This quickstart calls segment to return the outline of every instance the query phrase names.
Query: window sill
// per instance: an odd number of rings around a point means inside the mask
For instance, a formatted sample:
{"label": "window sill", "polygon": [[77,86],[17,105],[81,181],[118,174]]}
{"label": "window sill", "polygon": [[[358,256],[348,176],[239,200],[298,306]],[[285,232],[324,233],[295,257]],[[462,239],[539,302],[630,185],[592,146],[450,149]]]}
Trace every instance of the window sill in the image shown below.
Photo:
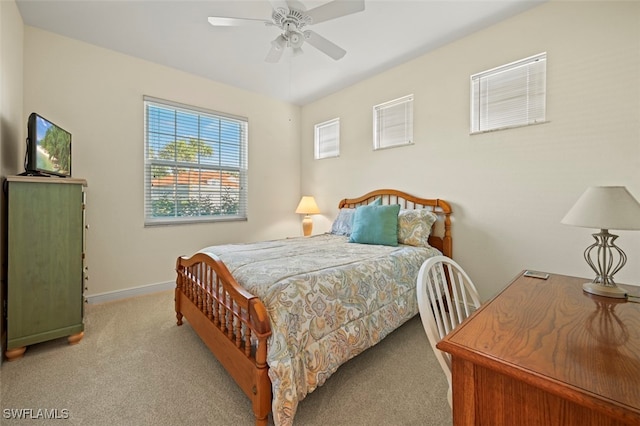
{"label": "window sill", "polygon": [[529,127],[548,123],[551,121],[546,120],[542,121],[533,123],[518,125],[508,126],[492,129],[473,132],[468,133],[471,135],[475,135],[495,132],[505,130],[525,127]]}

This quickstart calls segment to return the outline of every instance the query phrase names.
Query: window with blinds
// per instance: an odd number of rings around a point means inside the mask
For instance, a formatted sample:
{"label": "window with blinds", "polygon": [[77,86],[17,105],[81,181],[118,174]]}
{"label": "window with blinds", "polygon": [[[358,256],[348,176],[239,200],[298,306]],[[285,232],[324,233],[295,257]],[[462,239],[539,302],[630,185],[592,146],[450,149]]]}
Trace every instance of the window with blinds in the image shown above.
{"label": "window with blinds", "polygon": [[540,123],[545,121],[546,86],[546,52],[531,57],[473,75],[471,77],[471,133],[476,133]]}
{"label": "window with blinds", "polygon": [[413,95],[408,95],[403,97],[377,105],[373,107],[374,139],[374,150],[400,146],[408,145],[413,143]]}
{"label": "window with blinds", "polygon": [[314,125],[314,155],[315,159],[319,159],[330,158],[339,156],[340,142],[340,118],[336,118],[325,122]]}
{"label": "window with blinds", "polygon": [[145,119],[145,225],[152,225],[224,220],[246,220],[247,215],[248,131],[248,119],[151,98],[144,97]]}

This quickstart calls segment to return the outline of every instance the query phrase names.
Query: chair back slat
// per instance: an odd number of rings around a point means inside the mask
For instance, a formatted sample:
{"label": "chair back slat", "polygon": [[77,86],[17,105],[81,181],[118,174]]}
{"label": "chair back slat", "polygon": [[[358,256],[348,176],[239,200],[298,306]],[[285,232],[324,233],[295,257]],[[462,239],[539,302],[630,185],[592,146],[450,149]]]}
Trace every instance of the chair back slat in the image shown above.
{"label": "chair back slat", "polygon": [[455,309],[451,310],[456,313],[456,321],[452,328],[453,329],[463,321],[466,317],[463,313],[461,309],[462,307],[459,298],[461,294],[464,294],[464,282],[459,272],[452,268],[450,264],[445,267],[449,270],[449,273],[452,285],[453,300],[452,302]]}
{"label": "chair back slat", "polygon": [[450,321],[447,321],[447,317],[442,313],[446,312],[446,306],[445,299],[443,296],[441,282],[442,284],[442,279],[445,275],[441,265],[437,265],[440,267],[433,268],[430,272],[430,280],[428,281],[429,297],[433,301],[432,305],[436,305],[432,308],[438,331],[438,336],[442,338],[451,331]]}

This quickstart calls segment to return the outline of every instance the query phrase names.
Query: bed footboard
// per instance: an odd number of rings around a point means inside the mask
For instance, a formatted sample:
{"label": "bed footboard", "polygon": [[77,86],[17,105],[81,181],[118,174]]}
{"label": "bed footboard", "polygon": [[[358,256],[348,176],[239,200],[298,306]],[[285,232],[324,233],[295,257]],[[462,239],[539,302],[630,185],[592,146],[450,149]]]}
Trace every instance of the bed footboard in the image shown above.
{"label": "bed footboard", "polygon": [[195,331],[251,400],[257,425],[266,425],[271,406],[272,395],[267,362],[267,339],[272,334],[265,306],[261,301],[239,285],[221,260],[213,255],[198,253],[191,257],[178,257],[176,267],[177,274],[175,294],[175,307],[178,326],[182,324],[183,315]]}

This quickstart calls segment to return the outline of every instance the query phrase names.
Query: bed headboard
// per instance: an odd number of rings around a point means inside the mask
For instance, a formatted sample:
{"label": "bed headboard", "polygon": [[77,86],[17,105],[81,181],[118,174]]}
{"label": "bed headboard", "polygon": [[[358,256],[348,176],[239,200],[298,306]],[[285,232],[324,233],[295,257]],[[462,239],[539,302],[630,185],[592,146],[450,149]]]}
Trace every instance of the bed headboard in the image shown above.
{"label": "bed headboard", "polygon": [[441,199],[429,199],[419,198],[398,190],[388,189],[378,189],[370,192],[362,196],[351,199],[347,198],[340,200],[338,208],[353,208],[371,203],[377,198],[381,198],[383,205],[398,204],[404,209],[419,209],[426,208],[433,212],[438,218],[432,229],[432,232],[429,238],[429,244],[438,249],[445,255],[451,258],[452,254],[451,221],[451,207],[447,202]]}

